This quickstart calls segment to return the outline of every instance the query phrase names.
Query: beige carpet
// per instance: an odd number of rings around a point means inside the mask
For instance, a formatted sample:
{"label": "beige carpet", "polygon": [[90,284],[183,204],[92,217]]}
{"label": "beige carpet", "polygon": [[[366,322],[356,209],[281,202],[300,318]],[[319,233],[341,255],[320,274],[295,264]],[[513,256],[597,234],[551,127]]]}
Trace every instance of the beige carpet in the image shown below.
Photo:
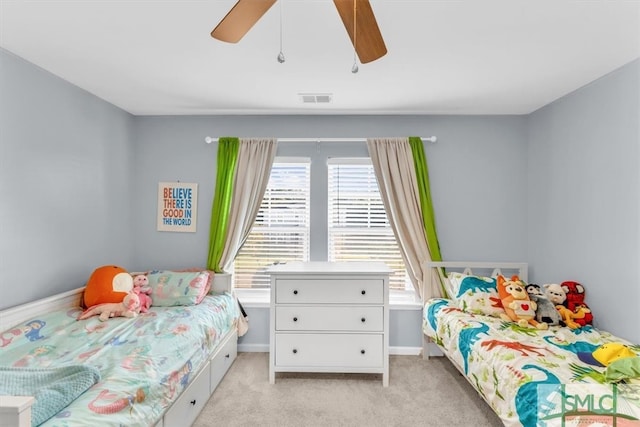
{"label": "beige carpet", "polygon": [[389,387],[383,389],[380,375],[348,374],[320,374],[280,373],[276,375],[276,383],[272,386],[268,381],[268,353],[239,353],[238,357],[194,424],[195,427],[228,426],[404,426],[499,426],[503,424],[445,357],[423,360],[421,356],[390,356],[390,368]]}

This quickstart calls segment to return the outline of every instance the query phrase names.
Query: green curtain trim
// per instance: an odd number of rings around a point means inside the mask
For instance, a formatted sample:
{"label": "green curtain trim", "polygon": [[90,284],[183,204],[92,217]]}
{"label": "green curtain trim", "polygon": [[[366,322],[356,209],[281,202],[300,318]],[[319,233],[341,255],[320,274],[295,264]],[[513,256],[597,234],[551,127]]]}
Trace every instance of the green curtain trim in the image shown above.
{"label": "green curtain trim", "polygon": [[[409,137],[409,142],[412,152],[418,187],[424,227],[431,259],[433,261],[442,261],[439,243],[436,230],[435,219],[430,191],[427,162],[421,137]],[[443,283],[440,283],[443,295],[448,295]]]}
{"label": "green curtain trim", "polygon": [[218,144],[217,161],[216,182],[215,191],[211,214],[210,236],[207,268],[219,273],[223,272],[222,267],[219,265],[221,260],[227,235],[229,218],[233,191],[234,179],[239,149],[239,137],[220,137]]}

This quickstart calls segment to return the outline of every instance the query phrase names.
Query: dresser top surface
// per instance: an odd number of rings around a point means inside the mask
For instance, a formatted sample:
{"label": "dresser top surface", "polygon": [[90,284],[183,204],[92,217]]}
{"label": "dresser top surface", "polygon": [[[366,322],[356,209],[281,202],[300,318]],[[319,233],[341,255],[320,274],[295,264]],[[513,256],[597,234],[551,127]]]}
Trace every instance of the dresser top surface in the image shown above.
{"label": "dresser top surface", "polygon": [[326,274],[389,274],[391,271],[385,263],[381,262],[331,262],[314,261],[310,262],[295,262],[270,266],[266,271],[270,273],[287,274],[293,274],[306,273],[313,274],[317,273]]}

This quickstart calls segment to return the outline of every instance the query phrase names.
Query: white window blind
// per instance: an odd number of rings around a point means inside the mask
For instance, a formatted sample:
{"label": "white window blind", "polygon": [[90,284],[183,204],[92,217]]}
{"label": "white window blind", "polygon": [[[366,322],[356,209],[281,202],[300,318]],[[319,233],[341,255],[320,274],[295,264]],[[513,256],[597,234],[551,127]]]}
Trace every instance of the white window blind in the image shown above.
{"label": "white window blind", "polygon": [[265,272],[267,267],[275,263],[309,260],[310,212],[310,161],[306,158],[277,158],[272,167],[271,174],[260,209],[253,227],[245,243],[234,261],[234,286],[240,288],[262,288],[270,286],[270,278]]}
{"label": "white window blind", "polygon": [[356,261],[373,260],[385,262],[393,271],[390,280],[390,288],[404,290],[407,279],[406,269],[397,243],[387,217],[381,197],[372,165],[369,158],[330,158],[328,162],[328,213],[329,261]]}

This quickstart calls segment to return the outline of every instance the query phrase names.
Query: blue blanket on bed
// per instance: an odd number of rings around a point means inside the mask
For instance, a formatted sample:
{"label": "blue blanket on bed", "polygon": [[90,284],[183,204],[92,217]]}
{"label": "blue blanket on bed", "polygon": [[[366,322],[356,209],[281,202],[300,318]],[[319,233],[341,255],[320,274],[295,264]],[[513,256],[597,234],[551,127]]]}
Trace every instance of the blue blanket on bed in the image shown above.
{"label": "blue blanket on bed", "polygon": [[25,396],[35,396],[35,401],[32,407],[32,427],[41,424],[62,410],[94,384],[100,380],[100,373],[96,368],[79,365],[71,365],[57,368],[28,368],[0,367],[0,395]]}

